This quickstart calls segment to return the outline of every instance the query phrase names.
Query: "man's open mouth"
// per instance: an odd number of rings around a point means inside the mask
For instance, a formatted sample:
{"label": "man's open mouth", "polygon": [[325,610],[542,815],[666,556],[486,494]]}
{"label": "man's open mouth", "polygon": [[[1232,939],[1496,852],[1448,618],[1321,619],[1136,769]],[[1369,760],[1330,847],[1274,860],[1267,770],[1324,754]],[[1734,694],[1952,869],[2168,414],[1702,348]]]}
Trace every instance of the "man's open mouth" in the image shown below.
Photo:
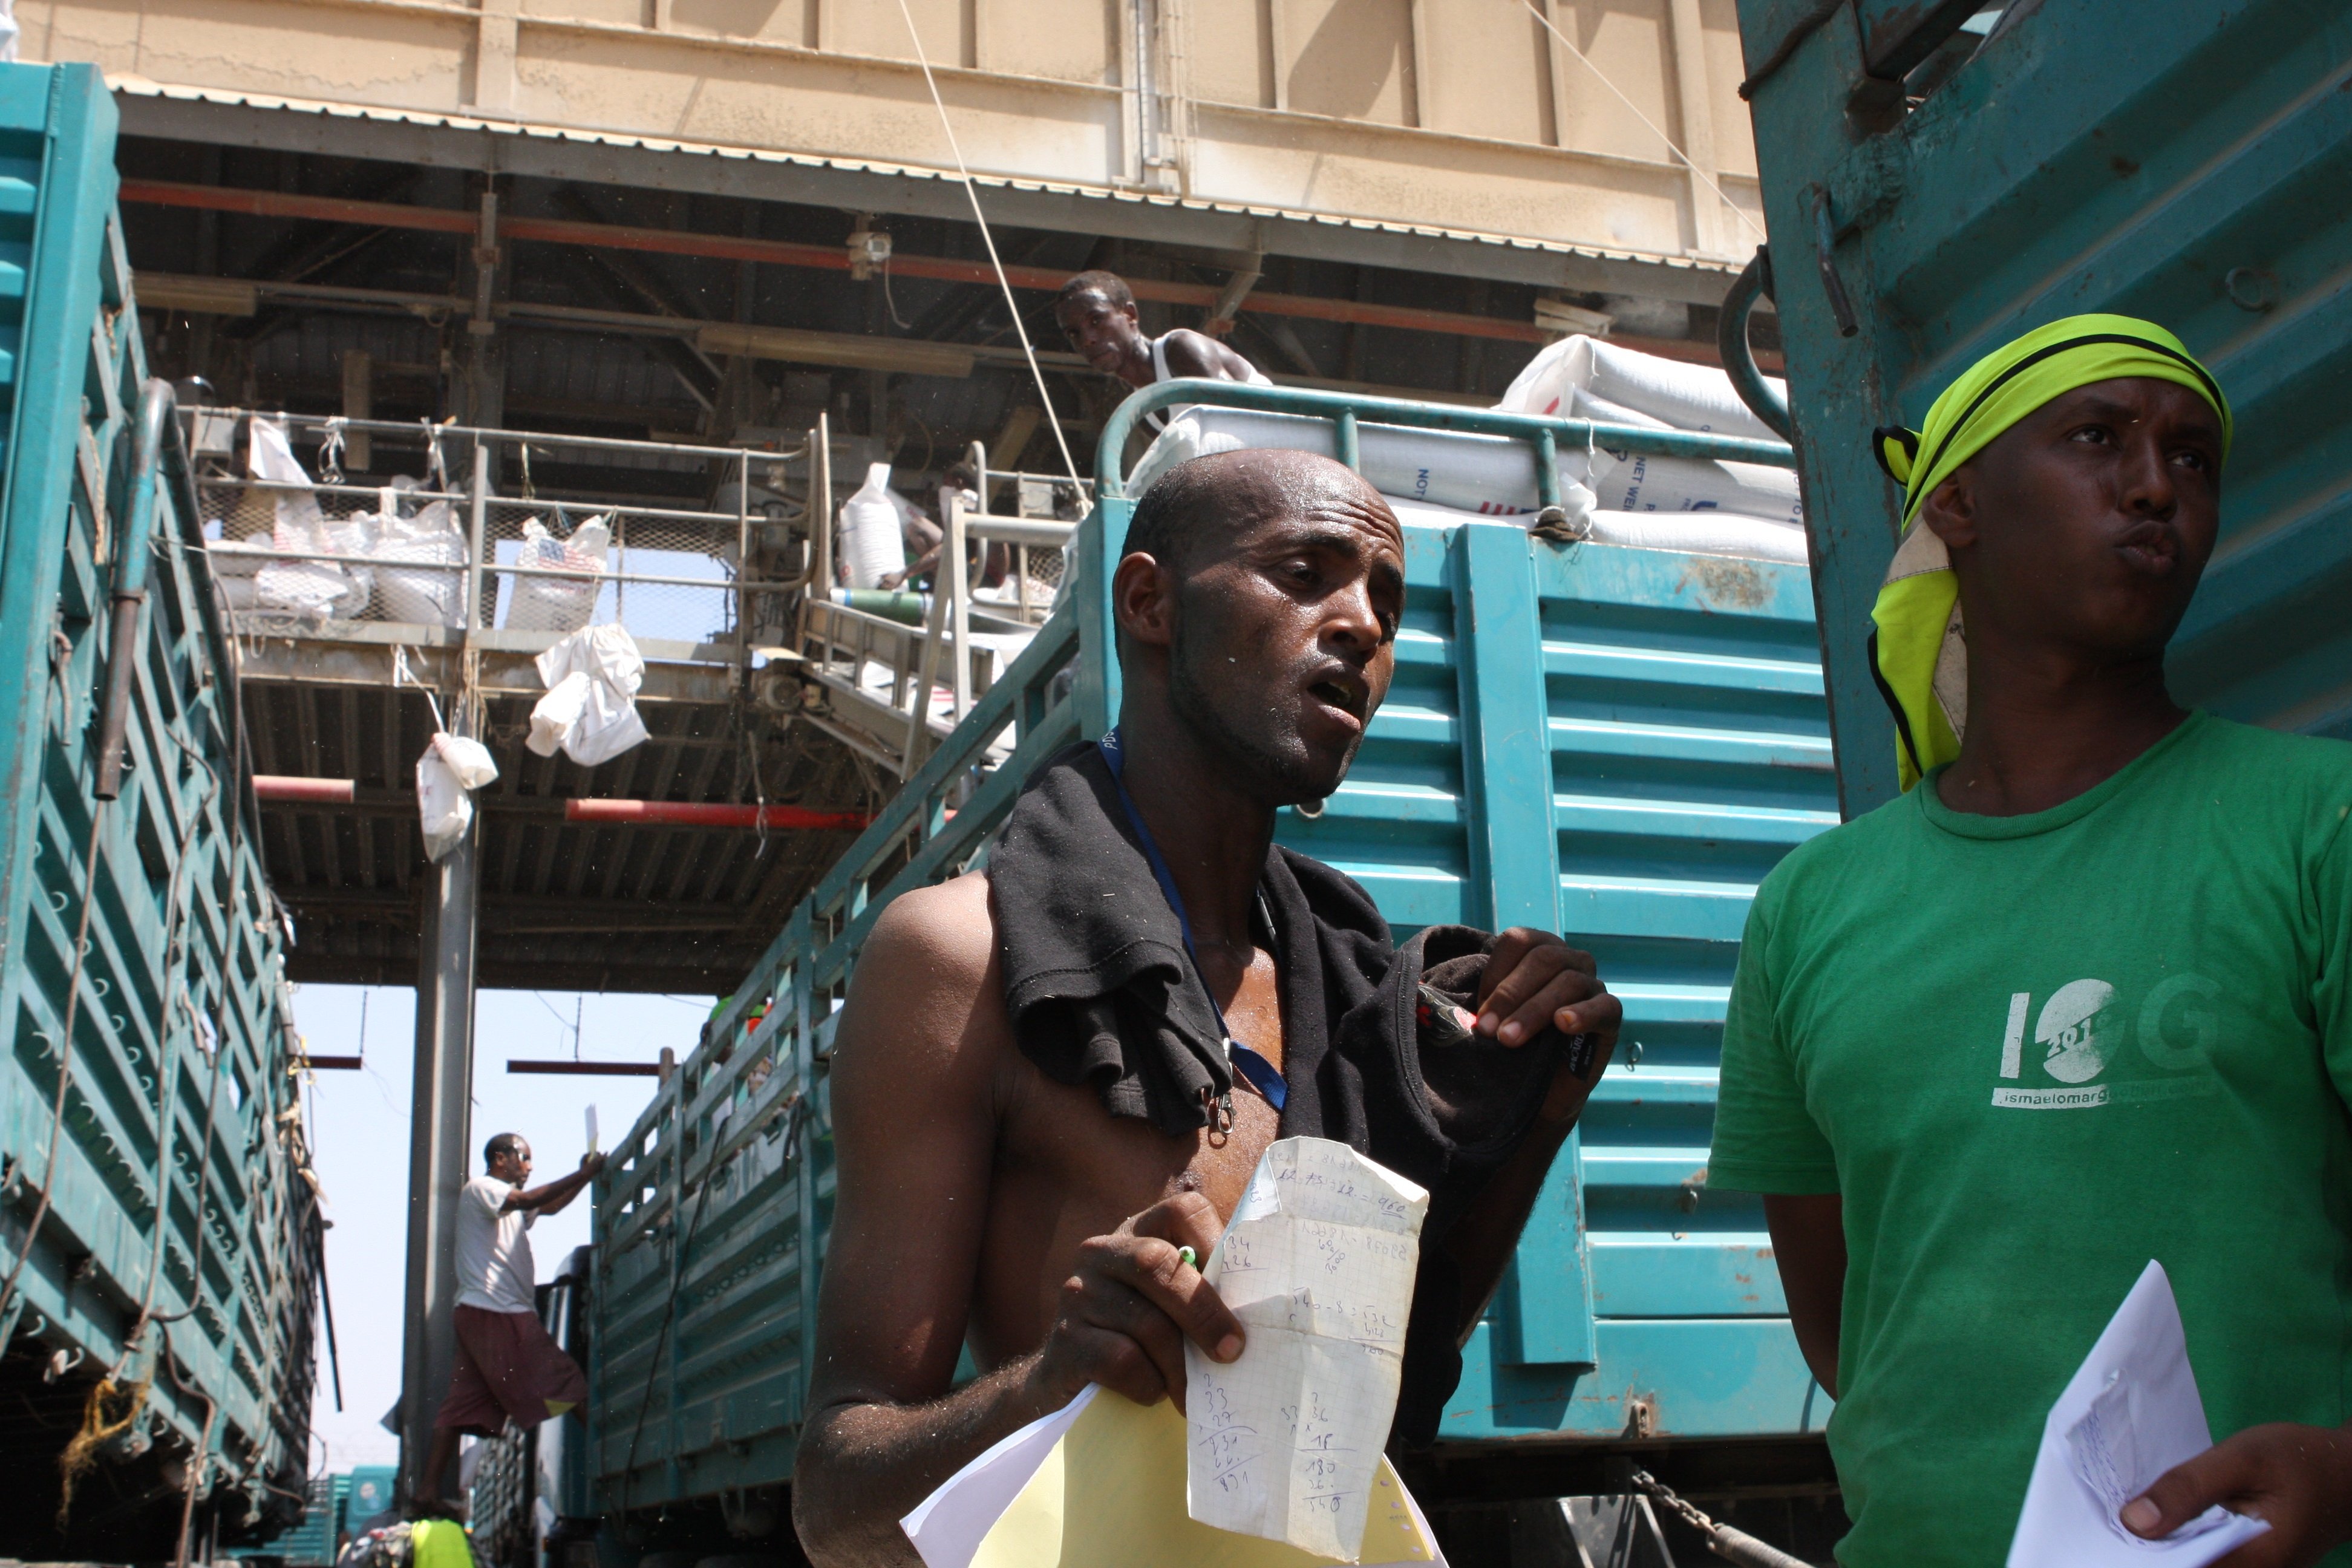
{"label": "man's open mouth", "polygon": [[1360,731],[1365,725],[1369,705],[1369,689],[1360,677],[1350,675],[1332,675],[1312,682],[1307,687],[1307,694],[1327,709],[1335,710]]}
{"label": "man's open mouth", "polygon": [[2158,523],[2148,521],[2132,527],[2118,541],[2116,547],[2132,567],[2152,576],[2169,574],[2179,563],[2179,544],[2170,531]]}

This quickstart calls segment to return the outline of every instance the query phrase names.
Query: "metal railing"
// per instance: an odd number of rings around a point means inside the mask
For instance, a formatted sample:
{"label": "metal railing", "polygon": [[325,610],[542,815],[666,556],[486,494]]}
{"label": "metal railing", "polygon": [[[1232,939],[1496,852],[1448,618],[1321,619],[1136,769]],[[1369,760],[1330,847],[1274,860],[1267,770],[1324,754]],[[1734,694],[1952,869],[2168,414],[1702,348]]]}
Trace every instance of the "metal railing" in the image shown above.
{"label": "metal railing", "polygon": [[[902,778],[911,775],[935,746],[968,718],[1001,663],[1009,663],[1052,611],[1063,579],[1066,550],[1080,526],[1075,521],[1031,514],[1070,489],[1069,481],[989,468],[984,445],[974,441],[966,460],[977,481],[971,492],[947,492],[941,505],[941,537],[929,593],[834,588],[803,601],[798,652],[806,717],[854,750]],[[1010,487],[1017,510],[1011,514],[986,510],[986,498]],[[820,581],[832,582],[830,538],[819,547]],[[1003,760],[1001,738],[986,754],[986,766]]]}
{"label": "metal railing", "polygon": [[[534,653],[584,626],[617,621],[649,658],[740,664],[792,637],[792,601],[817,574],[819,549],[812,541],[807,504],[817,432],[807,446],[785,452],[206,407],[190,412],[202,469],[197,481],[212,561],[240,632]],[[241,450],[256,419],[277,423],[312,477],[307,484],[254,478]],[[374,482],[354,482],[341,465],[363,436]],[[635,491],[617,487],[631,473],[646,476]]]}

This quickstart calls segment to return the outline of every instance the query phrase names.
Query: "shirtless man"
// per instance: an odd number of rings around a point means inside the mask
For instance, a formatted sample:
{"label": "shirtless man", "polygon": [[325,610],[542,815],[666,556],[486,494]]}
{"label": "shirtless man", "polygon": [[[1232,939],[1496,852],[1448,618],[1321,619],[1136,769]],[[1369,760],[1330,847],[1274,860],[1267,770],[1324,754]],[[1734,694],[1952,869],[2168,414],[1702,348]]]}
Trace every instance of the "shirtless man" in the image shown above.
{"label": "shirtless man", "polygon": [[[1242,1352],[1242,1328],[1178,1248],[1206,1258],[1279,1121],[1266,1100],[1235,1091],[1230,1130],[1171,1137],[1143,1119],[1110,1116],[1093,1088],[1051,1079],[1019,1048],[1008,1008],[991,877],[979,873],[899,897],[873,929],[841,1017],[831,1084],[839,1184],[793,1504],[801,1542],[825,1566],[916,1563],[897,1521],[982,1449],[1097,1383],[1141,1403],[1183,1396],[1185,1337],[1223,1362]],[[1297,452],[1244,451],[1201,458],[1172,470],[1139,509],[1113,585],[1124,685],[1120,723],[1125,781],[1189,910],[1199,972],[1237,1039],[1281,1064],[1285,1028],[1276,958],[1256,942],[1252,916],[1278,806],[1325,798],[1341,780],[1390,682],[1404,585],[1402,529],[1381,497],[1339,464]],[[1477,1005],[1477,1031],[1506,1047],[1528,1047],[1549,1030],[1591,1036],[1599,1051],[1582,1078],[1561,1066],[1536,1093],[1530,1130],[1439,1244],[1460,1273],[1458,1343],[1476,1322],[1620,1025],[1620,1006],[1594,976],[1591,959],[1547,934],[1518,929],[1496,943]],[[969,1342],[982,1375],[950,1394],[960,1350]],[[1190,499],[1156,508],[1165,488]]]}
{"label": "shirtless man", "polygon": [[[1140,331],[1136,304],[1128,285],[1113,272],[1096,270],[1077,273],[1063,286],[1055,306],[1055,317],[1070,344],[1095,370],[1115,376],[1139,390],[1166,378],[1194,377],[1271,385],[1270,380],[1244,357],[1216,339],[1198,331],[1178,328],[1154,340]],[[1161,422],[1158,415],[1150,416],[1155,426]]]}

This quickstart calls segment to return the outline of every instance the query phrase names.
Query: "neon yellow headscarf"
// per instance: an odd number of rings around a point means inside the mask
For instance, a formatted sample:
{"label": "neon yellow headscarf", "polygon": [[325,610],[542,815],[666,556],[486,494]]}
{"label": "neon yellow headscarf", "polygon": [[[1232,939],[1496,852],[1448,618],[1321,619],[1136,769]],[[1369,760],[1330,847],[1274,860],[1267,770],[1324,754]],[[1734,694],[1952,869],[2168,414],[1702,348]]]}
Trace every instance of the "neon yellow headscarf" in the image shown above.
{"label": "neon yellow headscarf", "polygon": [[1956,579],[1942,541],[1917,521],[1921,505],[1937,486],[2003,432],[2055,398],[2078,387],[2115,378],[2143,377],[2174,382],[2203,395],[2221,417],[2224,460],[2232,434],[2231,411],[2216,381],[2170,332],[2148,321],[2119,315],[2086,314],[2063,319],[2030,331],[1977,362],[1937,398],[1918,433],[1890,426],[1873,433],[1874,451],[1883,468],[1906,489],[1903,535],[1873,609],[1874,674],[1896,719],[1898,773],[1905,792],[1958,752],[1966,710],[1966,658]]}

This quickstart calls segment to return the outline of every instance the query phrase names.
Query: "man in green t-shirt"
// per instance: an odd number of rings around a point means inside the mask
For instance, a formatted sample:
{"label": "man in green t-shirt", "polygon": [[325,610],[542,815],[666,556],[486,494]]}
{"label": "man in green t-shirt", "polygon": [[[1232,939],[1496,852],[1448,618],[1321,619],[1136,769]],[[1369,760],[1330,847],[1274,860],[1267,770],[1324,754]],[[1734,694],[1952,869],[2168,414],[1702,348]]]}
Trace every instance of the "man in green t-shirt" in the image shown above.
{"label": "man in green t-shirt", "polygon": [[1838,1550],[1844,1568],[1981,1568],[2005,1560],[2049,1409],[2151,1258],[2169,1275],[2217,1447],[2173,1469],[2120,1512],[2135,1534],[2161,1537],[2217,1502],[2273,1527],[2222,1561],[2226,1568],[2351,1563],[2352,1384],[2352,745],[2247,728],[2175,705],[2162,660],[2213,546],[2231,415],[2218,386],[2169,334],[2146,322],[2105,315],[2053,322],[1988,357],[1937,401],[1921,433],[1881,431],[1881,456],[1906,489],[1906,532],[1877,607],[1874,658],[1898,723],[1905,795],[1791,853],[1758,892],[1729,1005],[1710,1184],[1762,1194],[1800,1347],[1837,1405],[1828,1432],[1854,1528]]}

